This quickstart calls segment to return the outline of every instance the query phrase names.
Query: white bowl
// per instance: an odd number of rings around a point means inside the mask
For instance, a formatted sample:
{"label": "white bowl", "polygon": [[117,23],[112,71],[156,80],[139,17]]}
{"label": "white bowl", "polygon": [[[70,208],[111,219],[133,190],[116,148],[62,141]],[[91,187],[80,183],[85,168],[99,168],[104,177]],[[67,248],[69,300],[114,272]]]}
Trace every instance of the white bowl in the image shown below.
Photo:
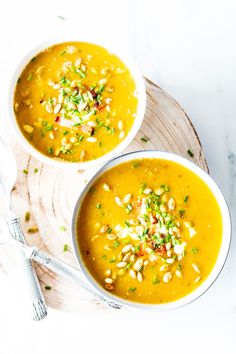
{"label": "white bowl", "polygon": [[[129,56],[120,49],[116,48],[112,45],[108,45],[88,40],[81,40],[78,37],[76,38],[57,38],[41,44],[34,48],[23,58],[15,70],[10,83],[9,98],[10,120],[16,136],[23,147],[31,154],[43,162],[55,167],[59,167],[67,169],[70,168],[81,170],[93,168],[97,167],[108,161],[123,151],[130,143],[134,138],[138,131],[142,123],[144,117],[146,105],[146,92],[143,78],[137,66]],[[75,163],[76,162],[69,162],[51,158],[43,154],[32,146],[22,133],[17,123],[13,106],[14,98],[14,93],[18,78],[19,78],[22,72],[31,59],[43,50],[52,45],[67,42],[73,42],[71,41],[86,42],[99,45],[105,48],[109,49],[109,51],[115,54],[122,60],[129,70],[135,82],[137,90],[138,100],[137,116],[129,132],[122,142],[112,150],[106,154],[98,158],[93,160]]]}
{"label": "white bowl", "polygon": [[[90,180],[79,196],[75,206],[71,226],[71,232],[74,251],[77,261],[85,276],[92,286],[106,298],[108,303],[110,302],[115,303],[121,306],[125,306],[144,309],[157,310],[171,310],[185,305],[195,300],[199,297],[214,283],[221,271],[225,263],[229,250],[231,238],[231,223],[229,210],[222,192],[212,178],[200,168],[193,163],[182,157],[172,153],[162,152],[151,150],[145,151],[137,151],[122,155],[112,160],[99,169],[96,173]],[[143,158],[150,158],[163,159],[177,163],[191,171],[199,177],[209,188],[217,200],[222,215],[223,227],[222,241],[216,262],[210,274],[201,285],[189,294],[175,301],[163,304],[144,304],[121,299],[120,297],[113,295],[101,287],[88,271],[82,259],[76,237],[76,226],[77,218],[82,201],[94,182],[105,172],[111,168],[125,162]]]}

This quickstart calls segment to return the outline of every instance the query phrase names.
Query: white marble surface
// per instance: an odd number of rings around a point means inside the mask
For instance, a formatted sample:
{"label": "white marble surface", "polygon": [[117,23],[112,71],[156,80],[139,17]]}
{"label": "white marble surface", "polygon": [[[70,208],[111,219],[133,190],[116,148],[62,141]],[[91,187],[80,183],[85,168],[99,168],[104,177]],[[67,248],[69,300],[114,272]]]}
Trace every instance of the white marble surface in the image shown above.
{"label": "white marble surface", "polygon": [[[154,81],[179,101],[190,116],[200,136],[211,173],[225,193],[230,206],[233,222],[235,222],[236,141],[235,137],[236,125],[236,23],[235,19],[236,5],[234,0],[219,1],[215,0],[182,0],[96,1],[66,0],[33,2],[24,0],[18,1],[8,0],[1,4],[0,21],[0,127],[7,119],[7,85],[14,66],[28,48],[58,33],[73,33],[82,38],[87,35],[114,41],[126,47],[136,59],[145,75]],[[23,308],[19,310],[20,297],[24,297],[24,293],[16,294],[9,290],[13,287],[4,275],[0,273],[1,290],[0,295],[0,354],[36,353],[93,352],[116,353],[131,352],[134,348],[136,353],[142,352],[189,353],[235,353],[234,347],[236,331],[236,245],[233,233],[233,241],[227,264],[218,280],[202,298],[186,308],[166,313],[131,313],[123,314],[115,313],[109,317],[95,316],[75,316],[51,310],[47,319],[40,323],[34,323],[26,316]],[[64,16],[65,20],[58,19],[58,15]]]}

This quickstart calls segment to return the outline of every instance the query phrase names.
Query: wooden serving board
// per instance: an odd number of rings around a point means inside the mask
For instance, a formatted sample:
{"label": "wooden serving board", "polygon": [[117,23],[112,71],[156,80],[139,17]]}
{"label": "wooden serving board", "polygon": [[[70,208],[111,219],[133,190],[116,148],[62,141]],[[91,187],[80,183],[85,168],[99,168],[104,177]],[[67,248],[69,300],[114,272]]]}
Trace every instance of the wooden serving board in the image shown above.
{"label": "wooden serving board", "polygon": [[[17,160],[18,168],[18,179],[12,195],[13,205],[17,214],[21,217],[23,230],[25,231],[26,238],[29,245],[34,245],[46,252],[76,267],[76,262],[70,247],[68,252],[63,251],[64,244],[70,244],[69,226],[73,209],[78,193],[85,184],[88,177],[93,171],[86,172],[80,171],[74,173],[62,171],[41,163],[26,152],[22,148],[8,132],[10,143]],[[192,124],[185,112],[177,102],[160,88],[149,80],[145,79],[147,92],[147,107],[144,121],[140,130],[135,139],[128,147],[126,151],[131,151],[143,149],[154,149],[165,151],[174,152],[191,160],[208,172],[208,168],[203,153],[200,141]],[[59,309],[74,312],[89,312],[97,310],[105,310],[106,306],[80,289],[74,284],[68,282],[44,268],[37,266],[37,271],[48,306]],[[38,225],[39,233],[31,234],[27,233],[27,229],[32,225]],[[24,214],[29,210],[32,216],[28,224],[24,220]],[[150,139],[146,144],[141,140],[144,135]],[[190,157],[187,152],[190,148],[195,157]],[[45,284],[50,285],[52,290],[45,290]],[[60,231],[60,226],[66,226],[66,231]],[[21,170],[28,169],[29,173],[25,175]],[[34,174],[33,169],[38,167],[38,172]]]}

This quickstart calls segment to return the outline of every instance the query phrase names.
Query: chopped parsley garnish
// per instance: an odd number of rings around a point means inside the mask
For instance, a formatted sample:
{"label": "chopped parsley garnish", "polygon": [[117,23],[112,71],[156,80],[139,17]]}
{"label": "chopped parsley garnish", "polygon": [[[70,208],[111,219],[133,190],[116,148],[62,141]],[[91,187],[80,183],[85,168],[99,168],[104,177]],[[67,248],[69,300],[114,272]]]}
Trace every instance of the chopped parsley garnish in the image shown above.
{"label": "chopped parsley garnish", "polygon": [[115,248],[119,247],[120,243],[119,241],[115,240],[113,244],[114,249]]}
{"label": "chopped parsley garnish", "polygon": [[131,293],[134,292],[136,289],[136,287],[131,287],[127,290]]}
{"label": "chopped parsley garnish", "polygon": [[48,153],[51,154],[53,153],[53,151],[52,147],[49,147],[48,149]]}
{"label": "chopped parsley garnish", "polygon": [[28,169],[23,169],[23,173],[27,175],[29,173]]}
{"label": "chopped parsley garnish", "polygon": [[187,152],[190,157],[194,157],[194,156],[193,152],[189,149],[188,148]]}
{"label": "chopped parsley garnish", "polygon": [[112,228],[109,227],[107,231],[108,235],[109,234],[112,232]]}
{"label": "chopped parsley garnish", "polygon": [[157,276],[158,275],[154,275],[152,280],[152,284],[155,284],[153,285],[160,283],[160,281]]}
{"label": "chopped parsley garnish", "polygon": [[33,77],[33,74],[31,72],[27,77],[27,81],[31,81]]}
{"label": "chopped parsley garnish", "polygon": [[185,210],[184,209],[180,209],[179,212],[179,214],[182,218],[184,216],[185,212]]}
{"label": "chopped parsley garnish", "polygon": [[34,168],[33,171],[35,173],[39,172],[38,171],[38,168]]}
{"label": "chopped parsley garnish", "polygon": [[140,166],[140,162],[136,162],[134,163],[133,163],[132,167],[135,168],[141,167]]}
{"label": "chopped parsley garnish", "polygon": [[193,246],[191,250],[192,254],[197,254],[198,252],[198,248],[194,247]]}
{"label": "chopped parsley garnish", "polygon": [[69,245],[68,244],[64,244],[63,250],[64,252],[68,251],[69,247]]}
{"label": "chopped parsley garnish", "polygon": [[64,226],[59,226],[59,230],[63,232],[67,231],[66,230],[66,227]]}
{"label": "chopped parsley garnish", "polygon": [[144,136],[145,137],[141,137],[141,141],[145,142],[146,144],[150,139],[148,137]]}
{"label": "chopped parsley garnish", "polygon": [[184,199],[185,204],[188,200],[190,198],[188,197],[190,196],[185,196]]}
{"label": "chopped parsley garnish", "polygon": [[96,206],[97,209],[101,209],[101,203],[97,203]]}
{"label": "chopped parsley garnish", "polygon": [[109,263],[114,263],[116,261],[116,257],[114,255],[109,261]]}
{"label": "chopped parsley garnish", "polygon": [[51,286],[47,285],[45,285],[45,290],[51,290]]}

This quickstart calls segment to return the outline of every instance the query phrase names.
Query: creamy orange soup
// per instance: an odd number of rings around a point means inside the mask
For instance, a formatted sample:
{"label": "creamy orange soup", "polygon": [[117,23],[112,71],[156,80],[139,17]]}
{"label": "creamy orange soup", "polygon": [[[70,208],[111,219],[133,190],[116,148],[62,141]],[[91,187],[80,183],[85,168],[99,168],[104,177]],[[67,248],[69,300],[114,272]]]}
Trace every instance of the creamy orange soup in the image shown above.
{"label": "creamy orange soup", "polygon": [[123,62],[115,55],[100,46],[88,43],[76,42],[70,42],[51,46],[32,58],[20,76],[16,87],[14,101],[14,109],[17,121],[22,132],[27,140],[38,150],[47,156],[73,162],[80,162],[95,159],[107,153],[116,147],[128,134],[134,122],[137,111],[136,85],[130,72]]}
{"label": "creamy orange soup", "polygon": [[222,236],[222,219],[219,207],[215,198],[205,183],[195,174],[178,164],[169,161],[156,159],[141,159],[119,165],[104,173],[94,184],[85,197],[78,216],[77,227],[78,246],[81,251],[83,260],[87,269],[102,287],[121,298],[137,302],[154,304],[165,303],[179,299],[190,293],[195,289],[207,278],[215,263],[219,252]]}

